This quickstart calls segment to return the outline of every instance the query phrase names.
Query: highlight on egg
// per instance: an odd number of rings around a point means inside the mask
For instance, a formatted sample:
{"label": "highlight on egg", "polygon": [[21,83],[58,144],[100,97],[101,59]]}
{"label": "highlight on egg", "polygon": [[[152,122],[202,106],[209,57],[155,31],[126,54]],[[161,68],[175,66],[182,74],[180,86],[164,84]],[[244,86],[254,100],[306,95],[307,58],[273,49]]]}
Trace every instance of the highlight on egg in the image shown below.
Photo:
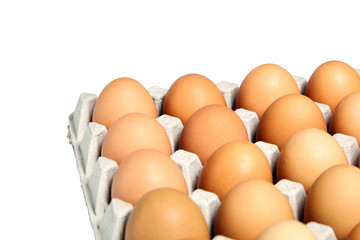
{"label": "highlight on egg", "polygon": [[306,199],[304,214],[304,219],[306,223],[312,221],[331,226],[335,233],[338,239],[345,239],[352,230],[360,221],[360,191],[360,169],[354,166],[341,164],[332,167],[328,169],[319,176],[312,186]]}
{"label": "highlight on egg", "polygon": [[314,101],[325,104],[330,106],[332,112],[334,112],[337,105],[345,96],[353,92],[360,90],[360,77],[358,73],[348,64],[344,62],[340,61],[329,61],[322,64],[314,71],[309,79],[305,89],[305,95],[312,99]]}
{"label": "highlight on egg", "polygon": [[204,76],[199,74],[186,74],[178,79],[172,84],[167,93],[164,100],[163,107],[163,113],[169,115],[179,118],[185,125],[191,115],[201,108],[208,105],[215,104],[226,106],[225,100],[220,90],[211,80]]}
{"label": "highlight on egg", "polygon": [[119,164],[129,154],[137,150],[145,148],[148,149],[156,149],[170,156],[172,152],[171,143],[165,130],[157,120],[143,113],[130,113],[118,119],[109,129],[104,138],[101,150],[101,155],[115,161]]}
{"label": "highlight on egg", "polygon": [[289,94],[279,98],[272,103],[267,109],[260,120],[257,130],[256,136],[256,140],[274,144],[277,145],[280,150],[289,138],[298,131],[307,128],[317,128],[327,132],[327,125],[324,117],[318,106],[309,98],[300,94]]}
{"label": "highlight on egg", "polygon": [[277,180],[286,179],[301,183],[303,186],[306,192],[308,192],[312,185],[319,175],[327,169],[338,164],[349,164],[344,151],[338,142],[328,133],[322,130],[314,128],[307,128],[297,132],[289,138],[282,148],[280,154],[277,164]]}
{"label": "highlight on egg", "polygon": [[126,156],[119,166],[115,174],[112,182],[111,193],[111,198],[117,198],[130,203],[134,205],[143,195],[157,188],[174,188],[186,194],[189,192],[183,175],[180,169],[172,159],[166,154],[157,150],[151,149],[140,149]]}
{"label": "highlight on egg", "polygon": [[203,107],[195,112],[185,124],[179,140],[179,149],[181,149],[197,154],[202,164],[204,165],[213,152],[225,143],[236,140],[248,140],[248,135],[244,124],[238,115],[234,111],[223,105],[214,104]]}
{"label": "highlight on egg", "polygon": [[201,238],[210,239],[210,233],[205,220],[198,206],[183,192],[170,188],[158,188],[146,194],[135,204],[134,208],[129,217],[126,225],[125,234],[125,240],[135,240],[154,239],[165,240],[172,239]]}
{"label": "highlight on egg", "polygon": [[287,199],[273,184],[263,180],[257,179],[250,179],[242,182],[233,187],[223,200],[216,214],[214,230],[215,230],[215,234],[222,235],[235,239],[254,240],[268,227],[278,222],[288,220],[295,220],[291,207]]}
{"label": "highlight on egg", "polygon": [[330,124],[330,133],[333,134],[340,133],[352,136],[356,138],[359,145],[360,145],[360,120],[359,122],[360,116],[360,91],[356,91],[344,97],[336,107],[331,119]]}
{"label": "highlight on egg", "polygon": [[261,118],[266,109],[277,99],[282,96],[289,94],[300,94],[300,91],[294,78],[287,70],[278,65],[274,64],[264,64],[257,67],[250,71],[242,82],[238,91],[236,99],[236,108],[242,108],[256,112],[259,118]]}
{"label": "highlight on egg", "polygon": [[123,77],[114,80],[107,84],[100,94],[95,104],[92,116],[92,121],[104,125],[108,129],[116,120],[125,115],[129,113],[135,113],[135,112],[147,114],[149,116],[153,118],[157,118],[157,113],[156,109],[155,104],[151,96],[144,86],[137,81],[131,78]]}
{"label": "highlight on egg", "polygon": [[271,183],[273,182],[272,173],[268,160],[262,150],[253,143],[248,141],[233,141],[223,145],[214,152],[206,162],[198,180],[198,188],[206,190],[215,193],[221,201],[231,189],[240,182],[250,179],[262,179]]}
{"label": "highlight on egg", "polygon": [[288,239],[295,240],[317,240],[317,238],[309,228],[307,228],[305,224],[301,222],[293,220],[288,220],[286,221],[282,221],[274,224],[264,230],[256,240],[290,240]]}

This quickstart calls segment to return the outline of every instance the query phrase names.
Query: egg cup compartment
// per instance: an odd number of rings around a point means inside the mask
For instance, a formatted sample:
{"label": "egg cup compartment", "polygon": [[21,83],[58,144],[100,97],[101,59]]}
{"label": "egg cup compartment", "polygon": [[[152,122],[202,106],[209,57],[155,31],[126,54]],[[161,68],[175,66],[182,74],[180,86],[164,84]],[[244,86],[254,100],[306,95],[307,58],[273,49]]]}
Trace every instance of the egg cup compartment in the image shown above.
{"label": "egg cup compartment", "polygon": [[174,161],[180,169],[182,173],[184,176],[188,191],[189,194],[196,190],[198,178],[201,172],[203,167],[200,161],[200,160],[196,154],[183,150],[180,149],[176,151],[170,156]]}
{"label": "egg cup compartment", "polygon": [[277,182],[275,186],[285,195],[289,202],[294,214],[295,218],[300,221],[303,221],[303,219],[305,203],[307,195],[304,188],[302,184],[292,181],[285,179],[283,179],[278,182]]}
{"label": "egg cup compartment", "polygon": [[345,134],[337,133],[338,134],[334,134],[333,136],[340,145],[344,151],[350,165],[352,165],[357,166],[358,164],[360,153],[360,151],[359,146],[355,137],[346,135]]}
{"label": "egg cup compartment", "polygon": [[[113,177],[118,167],[116,162],[100,155],[101,146],[107,131],[106,127],[91,121],[93,111],[97,96],[90,93],[81,93],[74,112],[69,115],[68,135],[69,141],[73,147],[85,200],[88,208],[89,216],[97,240],[108,240],[123,239],[127,219],[133,208],[131,204],[118,199],[110,199],[110,190]],[[173,153],[171,157],[180,168],[185,178],[189,191],[189,196],[199,207],[211,232],[212,231],[215,217],[220,201],[216,194],[200,189],[196,189],[197,181],[203,167],[197,155],[177,148],[183,125],[178,118],[162,114],[162,105],[167,89],[155,86],[148,89],[155,103],[158,114],[157,120],[165,129],[170,140]],[[249,136],[250,141],[255,142],[255,135],[259,120],[256,113],[245,109],[234,109],[238,85],[234,83],[222,82],[218,86],[224,97],[228,107],[232,108],[243,121]],[[305,190],[301,184],[287,180],[282,180],[274,184],[288,199],[297,220],[303,220],[303,211],[306,198]],[[340,143],[345,152],[350,164],[357,165],[360,153],[356,138],[341,134],[335,134],[334,138]],[[276,145],[260,141],[255,143],[265,154],[270,164],[274,178],[276,178],[276,165],[280,153]],[[307,225],[319,239],[337,239],[331,227],[310,221]],[[331,111],[329,106],[317,103],[328,124],[331,117]],[[307,82],[303,77],[294,76],[301,93],[303,93]],[[213,240],[229,239],[223,236],[214,236],[212,232]]]}
{"label": "egg cup compartment", "polygon": [[318,240],[337,240],[334,230],[329,226],[317,223],[318,222],[309,222],[308,224],[307,222],[307,227],[314,233]]}

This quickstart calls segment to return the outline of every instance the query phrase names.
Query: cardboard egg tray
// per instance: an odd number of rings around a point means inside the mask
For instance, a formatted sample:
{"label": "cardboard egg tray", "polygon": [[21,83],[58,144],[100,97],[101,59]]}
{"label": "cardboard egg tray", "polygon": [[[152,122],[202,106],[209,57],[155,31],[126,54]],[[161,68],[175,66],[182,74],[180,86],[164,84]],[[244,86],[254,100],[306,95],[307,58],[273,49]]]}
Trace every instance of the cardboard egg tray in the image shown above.
{"label": "cardboard egg tray", "polygon": [[[93,93],[82,93],[74,111],[69,115],[68,135],[69,141],[73,147],[85,200],[87,205],[90,219],[96,240],[123,240],[127,219],[133,208],[131,204],[118,199],[110,199],[110,193],[111,183],[118,166],[116,162],[100,155],[101,146],[107,131],[106,127],[91,121],[93,109],[98,96]],[[178,148],[178,143],[183,127],[182,123],[178,118],[162,114],[162,105],[167,89],[156,86],[147,89],[155,102],[158,113],[157,121],[164,127],[170,140],[173,152],[171,156],[181,170],[185,178],[190,197],[199,207],[206,221],[213,240],[225,240],[230,238],[223,236],[214,236],[212,231],[216,213],[220,203],[219,199],[216,194],[200,189],[196,189],[197,181],[203,167],[197,155]],[[303,220],[304,205],[307,196],[302,184],[286,180],[282,180],[274,185],[287,197],[297,220]],[[337,140],[344,150],[350,164],[357,165],[360,151],[356,138],[341,134],[336,134],[332,136]],[[244,122],[250,141],[255,142],[255,135],[259,120],[256,113],[245,109],[238,109],[234,111]],[[276,145],[260,141],[255,143],[265,154],[270,164],[274,176],[276,176],[276,165],[280,152]],[[221,82],[217,84],[224,97],[229,108],[234,109],[237,91],[239,87],[236,83]],[[321,240],[331,240],[336,239],[333,229],[329,226],[310,221],[306,226]],[[328,125],[332,114],[328,105],[317,103]],[[294,76],[301,93],[304,93],[307,80],[302,77]],[[360,74],[360,70],[356,71]]]}

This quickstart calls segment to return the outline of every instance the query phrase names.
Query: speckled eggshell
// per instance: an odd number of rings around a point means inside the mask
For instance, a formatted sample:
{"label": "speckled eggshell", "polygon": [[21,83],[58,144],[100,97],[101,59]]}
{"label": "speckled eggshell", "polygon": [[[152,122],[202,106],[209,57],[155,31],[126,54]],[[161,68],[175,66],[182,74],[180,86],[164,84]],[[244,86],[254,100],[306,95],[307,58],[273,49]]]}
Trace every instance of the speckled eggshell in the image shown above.
{"label": "speckled eggshell", "polygon": [[140,149],[128,155],[120,164],[112,182],[111,193],[111,198],[118,198],[134,205],[143,195],[155,189],[167,187],[176,189],[187,194],[188,192],[184,177],[180,169],[172,159],[166,154],[154,149]]}
{"label": "speckled eggshell", "polygon": [[332,116],[330,123],[330,134],[340,133],[352,136],[357,139],[358,144],[360,144],[360,91],[352,93],[343,98],[336,108],[334,113]]}
{"label": "speckled eggshell", "polygon": [[206,222],[198,206],[184,193],[174,189],[166,188],[160,188],[152,191],[143,196],[137,203],[130,215],[126,225],[125,236],[125,240],[161,240],[195,238],[201,238],[210,239],[210,234]]}
{"label": "speckled eggshell", "polygon": [[267,181],[256,179],[247,180],[236,185],[226,196],[223,200],[216,215],[215,224],[215,234],[222,235],[235,239],[250,240],[254,240],[268,227],[278,222],[286,220],[293,220],[295,219],[289,203],[285,196],[272,184]]}
{"label": "speckled eggshell", "polygon": [[198,181],[198,188],[206,190],[215,193],[221,201],[225,196],[236,184],[249,179],[262,179],[272,183],[272,172],[268,160],[262,150],[253,143],[248,141],[233,141],[223,145],[213,153],[206,163],[202,171]]}
{"label": "speckled eggshell", "polygon": [[129,113],[138,112],[146,114],[153,118],[157,118],[157,113],[154,101],[148,91],[137,81],[131,78],[123,77],[125,78],[119,78],[112,81],[107,85],[105,87],[100,94],[96,102],[93,113],[92,121],[106,126],[107,130],[118,119],[123,116]]}
{"label": "speckled eggshell", "polygon": [[360,221],[360,169],[354,166],[341,164],[334,166],[328,169],[320,175],[311,188],[307,197],[305,207],[304,218],[305,222],[315,221],[316,222],[331,226],[339,240],[345,239],[351,231]]}
{"label": "speckled eggshell", "polygon": [[300,94],[300,91],[293,76],[285,69],[275,64],[263,64],[253,69],[245,78],[241,84],[237,95],[236,102],[236,108],[244,108],[256,112],[259,118],[261,118],[263,114],[270,104],[280,97],[289,94]]}
{"label": "speckled eggshell", "polygon": [[260,120],[257,130],[256,137],[257,141],[263,141],[277,145],[280,150],[287,140],[298,131],[307,128],[317,128],[326,132],[327,130],[326,122],[318,106],[309,98],[300,94],[289,94],[279,98],[270,105]]}
{"label": "speckled eggshell", "polygon": [[165,97],[163,105],[163,113],[169,115],[179,118],[184,125],[192,114],[202,107],[213,104],[218,104],[226,106],[225,100],[221,92],[217,86],[210,80],[204,76],[199,74],[188,74],[181,77],[174,82],[169,89]]}
{"label": "speckled eggshell", "polygon": [[197,154],[203,165],[204,165],[207,160],[216,149],[228,142],[236,140],[248,140],[248,137],[246,129],[241,119],[235,112],[223,105],[208,105],[196,111],[186,123],[182,132],[179,142],[179,148]]}
{"label": "speckled eggshell", "polygon": [[337,105],[344,97],[352,92],[360,90],[360,77],[357,73],[351,66],[346,63],[339,61],[329,61],[320,65],[313,73],[309,79],[305,91],[305,95],[311,98],[316,102],[322,103],[330,106],[333,113]]}
{"label": "speckled eggshell", "polygon": [[313,128],[306,128],[295,133],[285,144],[282,148],[280,154],[277,165],[277,180],[286,179],[301,183],[303,186],[306,192],[308,192],[311,186],[320,174],[332,166],[339,164],[344,164],[348,165],[348,161],[344,151],[338,142],[328,133],[319,129]]}
{"label": "speckled eggshell", "polygon": [[127,155],[137,150],[145,148],[158,150],[170,156],[172,152],[170,141],[165,130],[156,119],[142,113],[130,113],[118,119],[110,128],[105,136],[102,146],[101,155],[115,161],[119,164]]}

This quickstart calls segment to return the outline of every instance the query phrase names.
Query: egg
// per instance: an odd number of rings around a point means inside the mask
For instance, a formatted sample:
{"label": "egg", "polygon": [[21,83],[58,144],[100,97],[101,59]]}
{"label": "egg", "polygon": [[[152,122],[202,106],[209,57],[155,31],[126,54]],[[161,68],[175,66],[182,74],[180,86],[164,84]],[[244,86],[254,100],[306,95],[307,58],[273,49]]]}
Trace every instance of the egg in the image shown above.
{"label": "egg", "polygon": [[304,218],[305,222],[315,221],[316,222],[331,226],[339,240],[346,238],[350,232],[360,221],[360,169],[354,166],[341,164],[331,167],[321,174],[314,183],[309,192],[305,205]]}
{"label": "egg", "polygon": [[153,118],[157,118],[157,113],[154,101],[148,91],[137,81],[131,78],[123,77],[114,80],[107,84],[100,94],[95,104],[93,112],[92,121],[104,125],[108,129],[119,118],[129,113],[137,112],[147,114]]}
{"label": "egg", "polygon": [[212,154],[205,164],[198,181],[198,188],[206,190],[215,193],[221,201],[225,196],[236,184],[249,179],[262,179],[272,183],[272,172],[268,160],[262,150],[253,143],[248,141],[233,141],[223,145]]}
{"label": "egg", "polygon": [[224,144],[231,141],[238,140],[248,140],[247,132],[243,122],[235,112],[223,105],[209,105],[200,109],[193,114],[184,126],[179,142],[179,148],[196,154],[200,159],[203,165],[214,151]]}
{"label": "egg", "polygon": [[244,181],[233,187],[223,200],[216,215],[215,222],[215,234],[224,236],[235,239],[250,240],[254,240],[268,227],[278,222],[286,220],[294,220],[294,216],[289,203],[285,196],[272,184],[267,181],[256,179],[253,179]]}
{"label": "egg", "polygon": [[170,141],[165,130],[157,120],[143,113],[130,113],[118,119],[110,128],[104,138],[101,150],[101,155],[115,161],[119,164],[127,155],[139,149],[148,148],[158,150],[168,155],[172,153]]}
{"label": "egg", "polygon": [[236,98],[236,108],[242,108],[256,112],[259,118],[261,118],[263,114],[270,104],[280,97],[289,94],[300,94],[300,91],[293,76],[285,69],[275,64],[264,64],[255,68],[249,73],[247,75],[241,84]]}
{"label": "egg", "polygon": [[359,240],[360,238],[360,221],[352,230],[347,237],[346,240]]}
{"label": "egg", "polygon": [[183,240],[209,240],[209,238],[183,238],[185,239],[180,239]]}
{"label": "egg", "polygon": [[202,107],[213,104],[218,104],[226,106],[225,100],[221,92],[217,86],[210,80],[206,77],[202,75],[198,74],[188,74],[181,77],[174,82],[169,89],[165,97],[163,105],[163,113],[169,115],[179,118],[184,125],[192,114]]}
{"label": "egg", "polygon": [[151,149],[140,149],[128,155],[124,158],[114,176],[111,189],[111,198],[117,198],[130,203],[134,205],[143,195],[157,188],[165,188],[163,187],[174,188],[187,194],[188,192],[184,177],[180,169],[172,159],[166,154],[157,150]]}
{"label": "egg", "polygon": [[145,239],[152,240],[187,239],[186,238],[200,238],[210,239],[210,234],[206,222],[198,206],[184,193],[174,189],[168,188],[161,188],[152,191],[144,195],[136,204],[127,221],[125,232],[125,240],[141,240]]}
{"label": "egg", "polygon": [[292,220],[288,220],[273,224],[264,231],[261,234],[257,239],[258,240],[287,240],[291,239],[292,240],[317,240],[316,236],[312,233],[310,229],[306,227],[306,225],[301,222]]}
{"label": "egg", "polygon": [[302,184],[306,192],[308,192],[310,188],[319,175],[327,169],[338,164],[348,164],[348,161],[344,151],[338,142],[331,135],[324,131],[314,128],[306,128],[295,133],[284,145],[281,150],[277,165],[277,180],[288,179]]}
{"label": "egg", "polygon": [[289,94],[279,98],[272,103],[265,112],[259,122],[256,135],[257,141],[263,141],[277,145],[280,150],[288,139],[299,130],[307,128],[317,128],[326,132],[327,130],[325,119],[316,103],[306,96],[299,94]]}
{"label": "egg", "polygon": [[305,95],[317,102],[329,105],[333,113],[337,105],[344,97],[352,92],[360,90],[360,78],[356,71],[352,67],[346,63],[339,61],[329,61],[320,65],[312,74],[306,86],[305,91]]}
{"label": "egg", "polygon": [[343,98],[336,108],[330,122],[330,134],[340,133],[348,135],[353,136],[357,139],[358,144],[360,145],[360,121],[359,123],[360,117],[360,91],[352,93]]}

